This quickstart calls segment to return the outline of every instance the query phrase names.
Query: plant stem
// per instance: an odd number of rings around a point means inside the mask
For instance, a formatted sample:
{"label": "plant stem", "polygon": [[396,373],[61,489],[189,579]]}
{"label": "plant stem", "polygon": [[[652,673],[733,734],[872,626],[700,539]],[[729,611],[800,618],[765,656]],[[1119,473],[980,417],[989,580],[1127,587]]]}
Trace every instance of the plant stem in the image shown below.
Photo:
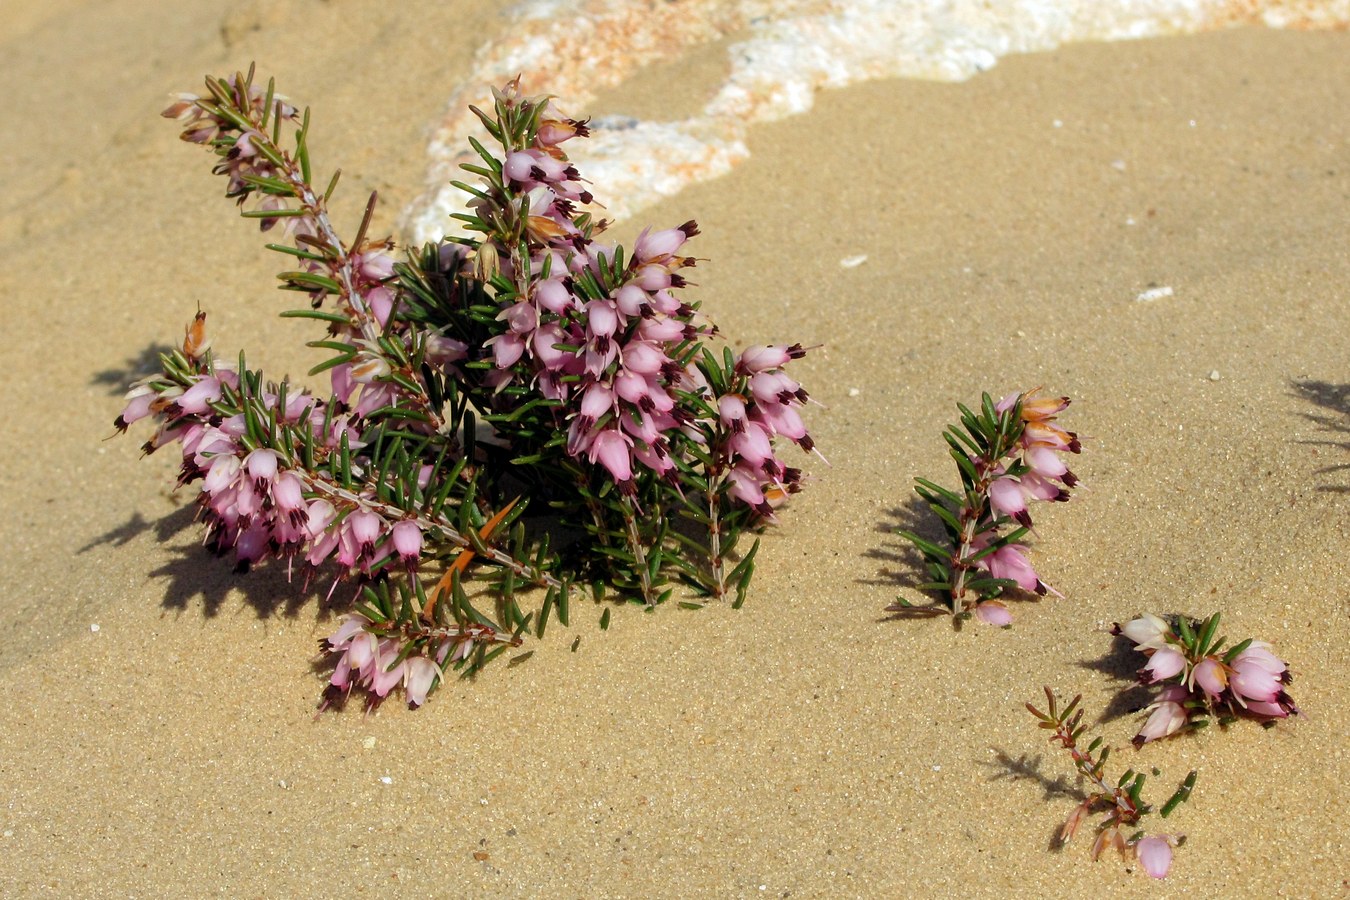
{"label": "plant stem", "polygon": [[726,477],[720,470],[716,474],[708,476],[706,497],[708,502],[709,525],[709,562],[714,596],[721,599],[726,595],[725,569],[722,555],[721,494],[720,488]]}
{"label": "plant stem", "polygon": [[648,606],[655,606],[655,596],[645,550],[637,520],[633,500],[626,496],[621,499],[620,506],[625,525],[629,549],[634,559],[634,564],[639,576],[643,598]]}
{"label": "plant stem", "polygon": [[979,522],[987,515],[989,502],[987,492],[993,480],[989,475],[994,465],[982,458],[974,461],[979,479],[974,487],[966,493],[966,502],[961,509],[959,517],[962,526],[960,540],[951,559],[951,567],[954,574],[950,596],[953,614],[964,611],[965,584],[972,565],[967,560],[971,554],[971,549]]}
{"label": "plant stem", "polygon": [[[443,521],[419,516],[411,517],[423,530],[437,533],[450,543],[462,549],[467,549],[509,569],[524,580],[541,587],[563,588],[563,584],[557,577],[520,561],[496,548],[487,547],[487,553],[481,553],[474,546],[471,540]],[[364,507],[394,520],[408,519],[408,510],[370,498],[361,496],[324,479],[316,473],[301,469],[295,469],[308,490],[341,500],[346,504]]]}

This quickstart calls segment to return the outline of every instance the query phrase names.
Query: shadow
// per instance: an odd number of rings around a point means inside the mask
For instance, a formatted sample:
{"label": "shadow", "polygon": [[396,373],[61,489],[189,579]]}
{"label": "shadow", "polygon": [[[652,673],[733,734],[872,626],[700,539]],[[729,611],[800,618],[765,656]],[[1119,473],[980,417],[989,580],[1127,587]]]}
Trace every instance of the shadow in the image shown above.
{"label": "shadow", "polygon": [[943,543],[947,538],[939,520],[920,497],[912,494],[904,504],[885,511],[885,518],[874,526],[873,531],[886,537],[885,544],[864,551],[863,557],[881,562],[877,576],[858,578],[857,583],[876,586],[905,587],[928,580],[923,554],[911,543],[898,535],[899,531],[908,531],[935,543]]}
{"label": "shadow", "polygon": [[[981,761],[977,764],[998,770],[987,780],[991,782],[1002,781],[1015,782],[1029,780],[1034,782],[1040,787],[1042,801],[1051,801],[1066,797],[1080,804],[1089,797],[1067,774],[1062,772],[1052,779],[1042,772],[1043,756],[1024,754],[1016,758],[1000,748],[994,747],[995,759],[991,762]],[[1047,842],[1048,850],[1061,850],[1060,834],[1062,825],[1057,823],[1053,827]]]}
{"label": "shadow", "polygon": [[1098,726],[1137,713],[1152,701],[1153,689],[1138,682],[1137,674],[1147,661],[1143,655],[1134,650],[1128,639],[1121,636],[1115,636],[1106,654],[1096,659],[1079,661],[1078,667],[1103,674],[1120,683],[1121,688],[1095,719],[1094,724]]}
{"label": "shadow", "polygon": [[[856,583],[894,588],[906,587],[910,588],[929,579],[923,554],[912,543],[899,535],[899,531],[909,531],[936,544],[948,540],[939,520],[920,497],[912,494],[903,505],[886,510],[885,518],[874,526],[874,532],[887,537],[885,544],[865,550],[862,556],[882,563],[877,576],[856,578]],[[928,605],[901,606],[898,602],[885,608],[885,613],[877,622],[952,617],[943,598],[933,590],[919,593],[933,601]],[[960,631],[964,619],[952,618],[953,627]]]}
{"label": "shadow", "polygon": [[[190,503],[153,522],[148,521],[138,511],[125,523],[95,538],[76,552],[83,554],[101,546],[121,547],[148,535],[173,555],[172,559],[147,574],[154,579],[167,579],[161,604],[165,609],[182,612],[197,602],[201,603],[204,617],[212,618],[220,614],[228,601],[242,599],[261,618],[279,615],[294,619],[312,599],[319,599],[320,618],[349,606],[359,588],[353,584],[340,584],[332,594],[303,582],[306,573],[301,565],[294,566],[293,579],[286,560],[270,559],[254,566],[246,572],[237,571],[226,558],[217,556],[199,542],[203,527],[196,521],[196,505]],[[325,573],[315,577],[315,583],[327,584]]]}
{"label": "shadow", "polygon": [[160,370],[160,354],[172,352],[174,348],[167,344],[153,343],[134,356],[129,358],[120,366],[94,373],[89,381],[91,385],[104,388],[111,396],[122,396],[133,381]]}
{"label": "shadow", "polygon": [[1042,771],[1044,758],[1040,755],[1023,754],[1015,759],[1003,749],[995,747],[995,760],[991,762],[980,761],[979,765],[997,769],[995,773],[989,777],[989,781],[1005,781],[1014,782],[1031,779],[1041,787],[1043,800],[1051,800],[1066,796],[1079,802],[1087,799],[1087,794],[1062,771],[1052,780]]}
{"label": "shadow", "polygon": [[[1303,417],[1318,425],[1321,430],[1330,433],[1329,439],[1303,441],[1299,443],[1314,446],[1334,447],[1350,455],[1350,384],[1334,384],[1327,382],[1306,380],[1291,383],[1293,396],[1329,411],[1325,413],[1304,412]],[[1317,470],[1315,474],[1325,476],[1350,471],[1350,462],[1325,466]],[[1350,493],[1350,483],[1318,485],[1318,490],[1329,492]]]}

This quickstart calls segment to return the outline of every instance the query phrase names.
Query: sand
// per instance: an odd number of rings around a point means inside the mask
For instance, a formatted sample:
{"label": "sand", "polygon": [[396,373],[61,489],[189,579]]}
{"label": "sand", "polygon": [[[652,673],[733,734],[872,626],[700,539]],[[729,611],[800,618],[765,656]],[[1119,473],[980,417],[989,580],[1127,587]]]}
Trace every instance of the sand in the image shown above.
{"label": "sand", "polygon": [[[524,661],[442,689],[425,709],[312,716],[323,679],[309,659],[335,620],[272,568],[242,578],[202,551],[168,454],[139,459],[145,432],[107,441],[123,388],[202,305],[221,349],[243,346],[275,376],[313,363],[271,282],[276,263],[220,196],[205,159],[156,116],[166,93],[255,59],[318,116],[313,142],[319,165],[344,168],[338,215],[354,224],[367,191],[379,189],[386,229],[419,192],[426,128],[499,20],[488,3],[439,3],[417,15],[374,0],[236,4],[69,0],[43,7],[6,0],[0,159],[0,287],[10,312],[0,343],[3,400],[0,643],[0,893],[9,896],[1010,896],[1335,896],[1346,891],[1347,521],[1350,409],[1347,206],[1350,195],[1350,34],[1243,30],[1183,38],[1079,46],[1013,59],[962,85],[886,80],[821,95],[812,113],[749,131],[751,157],[728,177],[693,187],[643,214],[644,222],[700,221],[698,299],[735,340],[819,343],[797,373],[821,404],[808,420],[831,465],[805,460],[813,480],[765,542],[752,595],[742,610],[616,609],[608,632],[589,603]],[[893,529],[908,518],[911,477],[954,478],[938,437],[956,402],[1042,384],[1076,399],[1065,419],[1085,437],[1080,496],[1039,516],[1035,563],[1064,597],[1015,604],[1011,631],[891,618],[883,610],[917,578]],[[1268,731],[1249,723],[1130,751],[1141,694],[1104,626],[1143,611],[1206,614],[1219,608],[1229,635],[1267,638],[1292,665],[1302,716]],[[1124,762],[1158,770],[1156,800],[1194,767],[1197,793],[1164,827],[1189,836],[1166,883],[1154,883],[1114,856],[1090,863],[1085,843],[1049,851],[1077,784],[1022,708],[1046,684],[1078,693]],[[681,101],[681,81],[653,71],[597,99],[598,112]]]}

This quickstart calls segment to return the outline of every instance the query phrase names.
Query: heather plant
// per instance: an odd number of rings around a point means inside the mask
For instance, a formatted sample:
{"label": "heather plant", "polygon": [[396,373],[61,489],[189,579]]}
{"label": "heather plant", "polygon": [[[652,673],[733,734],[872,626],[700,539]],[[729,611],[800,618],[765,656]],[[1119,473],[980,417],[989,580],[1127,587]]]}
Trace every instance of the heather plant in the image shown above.
{"label": "heather plant", "polygon": [[1206,727],[1212,717],[1223,727],[1242,717],[1255,718],[1268,727],[1299,710],[1285,689],[1293,680],[1287,664],[1275,655],[1270,644],[1249,638],[1225,648],[1226,639],[1217,633],[1221,616],[1217,612],[1202,621],[1179,615],[1169,620],[1146,614],[1123,625],[1115,624],[1111,633],[1126,637],[1149,661],[1137,674],[1142,684],[1162,686],[1147,711],[1151,714],[1132,742],[1137,746],[1187,730]]}
{"label": "heather plant", "polygon": [[[1065,845],[1072,839],[1086,818],[1101,812],[1103,817],[1095,826],[1096,836],[1090,848],[1093,861],[1112,846],[1124,857],[1135,857],[1150,877],[1164,878],[1170,869],[1174,848],[1184,841],[1184,836],[1165,834],[1147,835],[1138,827],[1142,819],[1154,810],[1141,799],[1147,775],[1129,768],[1111,785],[1106,776],[1106,766],[1111,750],[1100,737],[1093,738],[1084,748],[1080,743],[1087,726],[1082,724],[1083,710],[1079,706],[1081,694],[1061,708],[1059,697],[1046,686],[1047,711],[1043,712],[1030,703],[1025,706],[1037,719],[1039,728],[1051,731],[1050,742],[1057,744],[1069,754],[1079,775],[1089,785],[1087,795],[1072,812],[1059,831],[1058,844]],[[1157,812],[1166,819],[1178,805],[1188,800],[1198,776],[1193,770]]]}
{"label": "heather plant", "polygon": [[938,604],[918,606],[902,598],[887,609],[894,611],[946,611],[959,620],[974,614],[982,623],[1009,626],[1013,616],[999,597],[1013,587],[1042,595],[1056,592],[1042,581],[1027,557],[1025,539],[1034,526],[1027,505],[1034,501],[1067,501],[1077,480],[1060,455],[1082,450],[1077,435],[1055,425],[1056,417],[1071,403],[1069,397],[1041,398],[1030,392],[1009,395],[997,403],[984,393],[978,413],[959,403],[960,422],[942,433],[960,473],[961,490],[951,490],[925,478],[916,478],[916,492],[940,520],[947,540],[941,545],[906,530],[899,533],[916,546],[924,558],[931,580],[917,587],[938,594]]}
{"label": "heather plant", "polygon": [[[607,224],[581,209],[595,199],[561,145],[588,135],[587,123],[558,114],[548,98],[526,98],[515,81],[497,91],[492,111],[474,110],[496,144],[472,143],[480,162],[463,166],[477,181],[455,184],[467,194],[462,237],[448,237],[397,259],[393,240],[369,236],[376,196],[350,241],[340,237],[328,208],[339,176],[315,182],[309,146],[310,117],[249,74],[207,79],[205,94],[180,94],[164,115],[181,121],[183,139],[210,150],[229,197],[277,241],[266,246],[287,258],[280,287],[304,296],[305,306],[281,314],[321,323],[325,331],[308,345],[326,354],[309,376],[327,375],[330,391],[265,378],[244,360],[212,354],[203,312],[192,320],[181,348],[163,355],[161,370],[131,386],[118,429],[148,417],[158,426],[145,452],[177,442],[182,456],[179,485],[196,484],[208,547],[235,560],[241,570],[272,556],[300,566],[305,584],[321,574],[357,588],[355,609],[321,645],[337,662],[323,705],[339,704],[357,687],[375,704],[401,684],[410,703],[420,706],[451,667],[469,673],[557,617],[566,626],[577,582],[650,606],[666,601],[680,583],[695,596],[743,602],[752,576],[759,532],[801,482],[801,472],[779,460],[780,438],[814,449],[799,411],[808,396],[784,369],[805,353],[800,345],[758,345],[733,353],[695,303],[680,299],[697,224],[641,232],[630,252],[600,240]],[[540,605],[527,614],[520,605],[528,597]]]}

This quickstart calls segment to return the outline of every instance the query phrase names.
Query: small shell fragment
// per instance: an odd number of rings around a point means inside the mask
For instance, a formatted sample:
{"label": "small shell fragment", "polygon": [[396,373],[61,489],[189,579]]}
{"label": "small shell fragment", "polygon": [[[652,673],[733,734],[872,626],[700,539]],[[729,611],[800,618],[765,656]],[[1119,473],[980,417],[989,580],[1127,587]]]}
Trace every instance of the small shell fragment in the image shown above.
{"label": "small shell fragment", "polygon": [[1136,298],[1136,302],[1149,302],[1173,296],[1175,290],[1170,286],[1162,286],[1148,289],[1138,294]]}

